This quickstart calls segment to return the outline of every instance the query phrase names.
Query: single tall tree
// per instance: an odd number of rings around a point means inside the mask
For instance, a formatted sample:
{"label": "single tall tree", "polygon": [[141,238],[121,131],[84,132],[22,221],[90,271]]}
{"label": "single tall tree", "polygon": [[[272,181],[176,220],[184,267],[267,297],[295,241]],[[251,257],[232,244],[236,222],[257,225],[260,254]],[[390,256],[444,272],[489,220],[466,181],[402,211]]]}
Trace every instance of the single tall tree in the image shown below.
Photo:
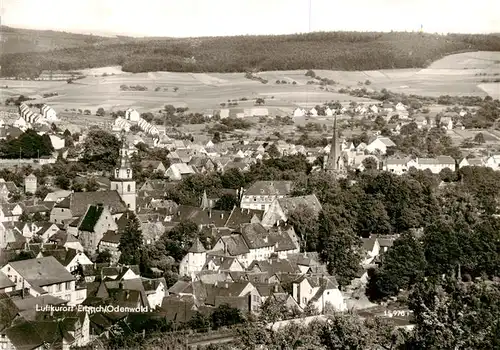
{"label": "single tall tree", "polygon": [[121,233],[119,246],[119,250],[121,253],[119,261],[120,263],[128,265],[135,265],[140,264],[142,255],[141,252],[143,245],[143,238],[139,222],[137,218],[133,212],[128,212],[122,215],[128,215],[128,221],[125,227]]}

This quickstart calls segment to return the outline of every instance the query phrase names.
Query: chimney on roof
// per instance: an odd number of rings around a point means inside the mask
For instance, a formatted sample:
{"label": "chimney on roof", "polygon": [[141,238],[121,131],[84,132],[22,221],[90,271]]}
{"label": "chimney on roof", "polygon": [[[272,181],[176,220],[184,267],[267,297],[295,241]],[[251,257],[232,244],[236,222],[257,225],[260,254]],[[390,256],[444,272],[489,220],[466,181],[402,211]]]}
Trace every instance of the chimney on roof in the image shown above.
{"label": "chimney on roof", "polygon": [[224,219],[224,213],[221,213],[220,217],[221,215],[221,219]]}
{"label": "chimney on roof", "polygon": [[210,219],[212,216],[212,212],[210,208],[208,211],[208,215]]}

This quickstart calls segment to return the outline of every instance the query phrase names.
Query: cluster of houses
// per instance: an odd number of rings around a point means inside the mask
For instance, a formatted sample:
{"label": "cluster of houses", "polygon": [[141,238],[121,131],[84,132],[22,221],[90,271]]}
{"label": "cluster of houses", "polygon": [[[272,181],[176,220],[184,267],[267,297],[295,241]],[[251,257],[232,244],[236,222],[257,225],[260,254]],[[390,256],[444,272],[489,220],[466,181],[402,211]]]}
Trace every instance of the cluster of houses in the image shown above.
{"label": "cluster of houses", "polygon": [[[71,308],[66,311],[37,311],[37,306],[90,306],[109,305],[148,309],[150,315],[159,315],[176,322],[188,321],[196,312],[209,312],[219,305],[227,304],[244,312],[258,312],[262,304],[270,297],[298,311],[310,306],[322,312],[328,308],[347,310],[350,297],[341,290],[335,278],[329,274],[315,253],[302,253],[300,241],[292,226],[287,224],[290,213],[302,206],[312,208],[316,216],[322,208],[315,195],[293,197],[291,181],[258,181],[245,190],[225,190],[239,197],[240,206],[228,211],[212,209],[216,199],[203,194],[200,206],[178,205],[163,198],[169,183],[163,180],[148,180],[136,190],[131,172],[127,171],[126,150],[122,150],[122,159],[108,190],[92,192],[55,191],[34,206],[42,207],[49,221],[19,222],[19,217],[26,212],[29,203],[7,204],[2,206],[0,258],[0,313],[7,315],[0,320],[0,346],[9,349],[39,348],[45,343],[53,343],[60,347],[83,346],[101,337],[107,337],[113,324],[135,315],[108,311],[92,313]],[[140,222],[145,244],[151,244],[180,223],[189,220],[196,223],[204,240],[196,239],[179,265],[180,280],[168,287],[160,269],[151,269],[147,278],[142,275],[137,266],[124,266],[117,263],[120,253],[118,249],[121,233],[132,217],[133,211]],[[105,251],[112,253],[111,262],[99,264],[94,263],[97,253]],[[36,177],[30,175],[25,178],[25,191],[32,191],[36,185]],[[367,259],[374,258],[383,252],[378,242],[377,248],[366,249]],[[43,333],[31,334],[33,329],[42,326],[54,330],[54,334]],[[10,182],[3,182],[3,195],[16,190]],[[18,260],[21,254],[30,254],[28,259]],[[367,276],[360,271],[359,282]]]}
{"label": "cluster of houses", "polygon": [[[419,129],[439,126],[446,130],[459,129],[464,129],[464,125],[460,122],[460,118],[468,114],[470,112],[464,109],[457,112],[446,112],[438,118],[423,113],[415,112],[410,113],[410,109],[400,102],[396,104],[388,102],[374,104],[353,104],[341,106],[337,108],[332,108],[326,104],[320,111],[315,107],[308,109],[298,107],[293,112],[293,117],[318,117],[322,116],[329,117],[340,115],[350,114],[368,118],[383,117],[385,121],[393,132],[398,133],[403,125],[411,123],[416,123]],[[391,122],[394,117],[397,117],[398,123]]]}
{"label": "cluster of houses", "polygon": [[[332,147],[339,148],[345,165],[363,171],[368,158],[373,159],[377,168],[401,175],[413,167],[438,173],[445,169],[456,170],[456,161],[450,157],[403,159],[387,158],[383,164],[381,160],[395,144],[390,138],[376,135],[367,142],[356,145],[335,139],[335,144],[324,147],[308,148],[278,140],[274,142],[196,142],[172,139],[164,135],[155,140],[153,146],[168,149],[168,168],[162,161],[143,159],[140,164],[143,169],[161,174],[164,179],[148,179],[140,186],[136,182],[129,157],[138,150],[131,144],[145,143],[151,145],[152,140],[129,134],[120,151],[120,159],[110,178],[99,179],[99,190],[90,192],[56,191],[50,193],[42,200],[31,199],[12,203],[11,198],[17,192],[35,193],[39,184],[33,173],[25,177],[23,190],[12,182],[0,180],[0,349],[40,349],[46,344],[63,349],[86,345],[109,335],[114,324],[137,316],[126,312],[105,311],[92,313],[73,308],[59,308],[66,311],[36,311],[38,306],[102,306],[109,305],[150,310],[141,317],[160,316],[176,322],[187,322],[198,312],[209,313],[216,307],[227,304],[244,312],[259,312],[260,306],[269,298],[299,311],[312,307],[323,313],[329,308],[343,312],[352,306],[353,300],[350,290],[367,282],[367,270],[381,262],[381,257],[392,245],[396,237],[376,235],[363,239],[364,256],[357,278],[348,286],[340,286],[315,253],[303,252],[303,243],[288,221],[291,213],[305,206],[317,216],[323,208],[315,195],[294,197],[292,181],[258,181],[245,189],[222,189],[217,197],[203,194],[199,206],[180,205],[166,198],[166,192],[179,181],[192,174],[235,169],[245,172],[256,162],[269,157],[268,150],[272,144],[281,155],[303,154],[311,163],[330,154]],[[145,244],[153,244],[182,222],[191,221],[197,225],[199,234],[179,263],[179,281],[167,286],[163,271],[155,267],[141,272],[138,266],[119,265],[121,233],[135,216],[138,220]],[[384,104],[352,107],[360,114],[394,112],[404,117],[406,106]],[[485,160],[463,158],[457,166],[486,166],[499,170],[500,156],[491,156]],[[225,194],[234,196],[239,204],[230,210],[214,210],[219,197]],[[118,123],[117,130],[140,120],[140,115],[130,108]],[[96,264],[96,258],[106,251],[110,254],[109,262]],[[64,148],[64,137],[59,144],[56,135],[50,135],[55,149]],[[265,108],[255,108],[242,114],[264,115]],[[315,116],[314,111],[297,110],[293,114],[301,114]],[[339,112],[328,108],[324,112],[332,116]],[[4,134],[11,135],[17,129],[10,127]],[[30,219],[21,223],[22,216]]]}

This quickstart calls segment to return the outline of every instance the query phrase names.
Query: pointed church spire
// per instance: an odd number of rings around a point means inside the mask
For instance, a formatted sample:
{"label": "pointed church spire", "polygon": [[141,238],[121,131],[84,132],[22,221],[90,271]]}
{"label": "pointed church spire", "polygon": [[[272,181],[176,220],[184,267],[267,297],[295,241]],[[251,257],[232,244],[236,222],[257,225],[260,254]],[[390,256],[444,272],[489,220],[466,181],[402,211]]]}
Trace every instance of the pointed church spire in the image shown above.
{"label": "pointed church spire", "polygon": [[210,209],[210,207],[206,191],[205,189],[202,196],[201,205],[201,210]]}
{"label": "pointed church spire", "polygon": [[123,169],[129,169],[130,167],[130,159],[128,153],[129,149],[127,144],[124,130],[122,130],[120,137],[121,141],[120,156],[120,168]]}
{"label": "pointed church spire", "polygon": [[337,176],[343,175],[345,171],[344,161],[341,152],[341,148],[339,139],[338,135],[337,124],[337,118],[335,115],[334,117],[333,134],[332,138],[330,151],[329,155],[327,159],[324,163],[325,170],[328,172],[333,173]]}

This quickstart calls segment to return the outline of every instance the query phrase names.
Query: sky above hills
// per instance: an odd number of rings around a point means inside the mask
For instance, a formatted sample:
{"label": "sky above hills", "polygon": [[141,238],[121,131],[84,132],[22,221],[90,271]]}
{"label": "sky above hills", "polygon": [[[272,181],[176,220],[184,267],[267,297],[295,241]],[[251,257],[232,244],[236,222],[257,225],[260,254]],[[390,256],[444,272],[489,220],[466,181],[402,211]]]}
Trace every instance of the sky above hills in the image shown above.
{"label": "sky above hills", "polygon": [[164,36],[174,37],[264,34],[287,34],[314,31],[418,31],[423,25],[423,31],[431,33],[485,33],[500,32],[500,0],[459,1],[455,0],[140,0],[0,0],[1,24],[13,27],[35,29],[48,29],[79,33],[92,33],[97,35]]}

